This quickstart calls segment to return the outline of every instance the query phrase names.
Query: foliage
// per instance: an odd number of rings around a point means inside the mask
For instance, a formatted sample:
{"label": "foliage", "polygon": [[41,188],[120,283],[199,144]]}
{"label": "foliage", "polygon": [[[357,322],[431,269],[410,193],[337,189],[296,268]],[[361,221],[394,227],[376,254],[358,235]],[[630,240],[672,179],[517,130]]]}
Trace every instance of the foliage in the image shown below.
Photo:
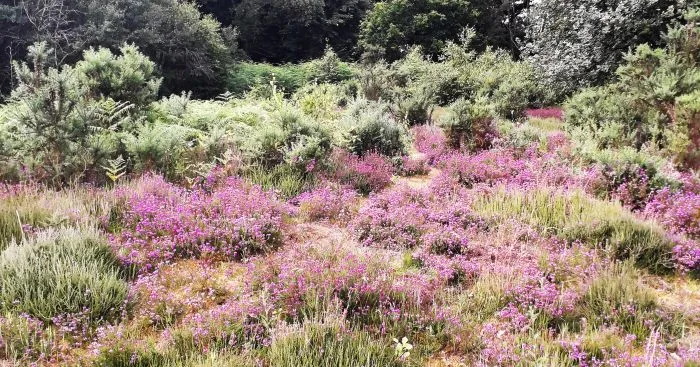
{"label": "foliage", "polygon": [[623,260],[629,259],[637,266],[656,273],[667,273],[673,268],[672,257],[673,242],[654,224],[638,220],[618,206],[589,199],[580,193],[565,195],[544,191],[537,191],[529,194],[498,192],[493,196],[476,201],[476,210],[485,215],[515,215],[526,221],[571,241],[584,241],[596,246],[601,245],[608,249],[615,258]]}
{"label": "foliage", "polygon": [[[124,242],[117,250],[120,257],[125,263],[138,265],[141,271],[150,271],[171,260],[180,258],[218,256],[233,259],[242,259],[274,249],[281,244],[281,220],[287,209],[276,198],[274,194],[264,191],[258,186],[252,186],[237,178],[230,178],[207,190],[203,188],[188,191],[167,183],[161,177],[147,176],[135,183],[132,190],[122,190],[117,196],[118,201],[110,215],[110,228],[122,230],[119,236]],[[226,213],[221,216],[216,213]]]}
{"label": "foliage", "polygon": [[241,46],[251,58],[257,61],[267,61],[275,63],[299,61],[321,56],[327,44],[344,57],[351,56],[357,37],[357,31],[361,19],[371,3],[365,0],[310,1],[258,0],[241,0],[235,7],[233,22],[240,31],[240,40]]}
{"label": "foliage", "polygon": [[680,321],[671,319],[666,322],[662,317],[667,316],[658,311],[659,303],[652,291],[641,284],[633,268],[625,265],[613,265],[593,281],[581,302],[582,311],[586,320],[594,326],[608,322],[611,317],[616,319],[615,323],[621,327],[627,332],[636,335],[640,340],[649,336],[650,331],[649,327],[650,323],[661,324],[671,333],[678,333],[683,326],[673,323]]}
{"label": "foliage", "polygon": [[127,299],[127,286],[123,279],[124,275],[112,250],[96,231],[88,229],[63,229],[39,234],[35,239],[10,245],[0,256],[1,310],[27,314],[49,323],[55,317],[67,314],[78,314],[85,313],[89,320],[96,322],[113,320],[119,316]]}
{"label": "foliage", "polygon": [[93,99],[98,99],[108,97],[116,101],[132,103],[138,107],[145,107],[155,100],[162,80],[154,76],[155,70],[155,64],[139,51],[136,46],[127,44],[120,48],[121,55],[115,56],[108,48],[92,49],[84,52],[83,59],[75,64],[75,69],[87,89],[86,93]]}
{"label": "foliage", "polygon": [[44,1],[25,0],[3,7],[7,12],[11,25],[8,29],[12,47],[10,59],[22,59],[26,46],[38,41],[45,41],[52,50],[51,59],[57,64],[76,61],[81,52],[91,46],[115,49],[126,42],[135,44],[143,53],[154,61],[165,77],[164,89],[169,92],[179,92],[185,90],[193,90],[199,95],[211,96],[219,92],[227,70],[238,53],[234,44],[236,35],[232,29],[222,28],[220,23],[208,15],[202,15],[195,4],[188,1],[166,0],[121,0],[107,4],[93,0],[78,1],[56,0]]}
{"label": "foliage", "polygon": [[497,133],[495,129],[493,115],[491,111],[491,106],[482,99],[474,102],[462,99],[455,101],[450,107],[448,111],[441,121],[441,125],[445,131],[448,141],[453,148],[468,151],[476,151],[490,148],[491,144]]}
{"label": "foliage", "polygon": [[160,81],[151,74],[154,65],[132,46],[125,46],[121,49],[122,55],[115,58],[107,49],[85,51],[84,59],[74,67],[65,66],[60,70],[47,67],[47,56],[50,52],[43,43],[31,47],[32,67],[24,63],[17,63],[15,67],[18,84],[12,96],[13,102],[7,129],[10,138],[11,156],[18,166],[27,167],[32,174],[58,184],[86,177],[95,177],[107,158],[113,157],[120,148],[118,132],[127,128],[134,122],[132,104],[116,103],[108,93],[121,98],[133,98],[135,103],[146,104],[155,98]]}
{"label": "foliage", "polygon": [[397,122],[391,115],[387,106],[381,103],[373,102],[365,100],[357,100],[350,105],[342,121],[347,127],[348,131],[347,136],[347,145],[350,151],[358,155],[362,155],[373,152],[391,157],[400,155],[405,153],[407,144],[406,142],[408,134],[404,126]]}
{"label": "foliage", "polygon": [[478,55],[469,49],[474,37],[473,31],[467,31],[463,36],[460,43],[450,43],[445,51],[447,64],[457,70],[457,88],[452,93],[458,92],[460,96],[474,100],[482,96],[494,105],[495,112],[500,116],[513,119],[521,117],[529,105],[542,97],[542,89],[537,80],[537,74],[532,64],[524,61],[515,61],[506,53],[500,50],[489,49]]}
{"label": "foliage", "polygon": [[610,78],[616,69],[623,61],[623,54],[637,45],[645,43],[657,46],[663,43],[661,33],[674,19],[678,19],[685,5],[684,1],[666,0],[662,1],[646,0],[620,0],[604,3],[593,1],[567,3],[554,0],[547,0],[532,3],[526,12],[526,40],[523,48],[526,56],[541,72],[547,85],[552,100],[560,100],[580,88],[601,84]]}
{"label": "foliage", "polygon": [[382,189],[390,185],[393,173],[393,167],[389,161],[384,157],[376,153],[369,153],[362,157],[353,154],[342,150],[337,149],[333,151],[330,160],[330,172],[332,176],[342,184],[351,186],[362,194],[368,194]]}
{"label": "foliage", "polygon": [[687,24],[669,30],[666,36],[669,45],[664,49],[654,49],[647,44],[641,45],[625,56],[625,62],[617,71],[618,79],[613,85],[583,91],[573,97],[566,105],[567,120],[572,126],[583,128],[603,147],[632,146],[639,149],[644,145],[650,145],[665,150],[682,168],[693,168],[696,164],[692,152],[696,151],[697,125],[693,101],[698,85],[698,68],[696,58],[698,46],[696,11],[687,12]]}

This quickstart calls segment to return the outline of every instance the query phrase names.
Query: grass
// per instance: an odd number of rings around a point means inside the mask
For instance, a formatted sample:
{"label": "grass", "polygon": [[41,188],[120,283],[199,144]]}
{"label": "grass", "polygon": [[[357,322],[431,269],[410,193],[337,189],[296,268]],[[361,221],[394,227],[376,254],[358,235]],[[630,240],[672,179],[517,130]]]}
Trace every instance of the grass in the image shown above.
{"label": "grass", "polygon": [[54,351],[58,340],[52,328],[43,329],[43,325],[41,325],[37,322],[21,316],[11,313],[7,313],[4,315],[0,315],[0,340],[4,341],[0,345],[0,360],[17,361],[21,358],[29,359],[36,358],[40,355],[51,355]]}
{"label": "grass", "polygon": [[[636,335],[639,341],[644,341],[649,335],[652,328],[659,329],[670,335],[680,335],[685,327],[683,317],[671,312],[665,312],[659,308],[656,294],[650,289],[641,284],[634,268],[626,264],[613,264],[602,273],[595,278],[579,305],[581,315],[586,318],[593,328],[597,328],[612,322],[627,332]],[[596,350],[595,343],[591,342],[591,349]]]}
{"label": "grass", "polygon": [[96,225],[96,219],[108,212],[109,202],[102,196],[89,189],[77,187],[60,191],[56,191],[34,187],[22,187],[13,192],[4,192],[0,187],[0,251],[6,248],[13,240],[19,242],[30,233],[24,229],[34,230],[65,225]]}
{"label": "grass", "polygon": [[372,339],[366,332],[342,331],[340,325],[314,322],[309,322],[302,325],[291,326],[289,330],[285,330],[283,335],[277,337],[272,343],[267,353],[267,357],[271,366],[280,367],[388,367],[401,365],[390,346]]}
{"label": "grass", "polygon": [[93,229],[79,229],[66,228],[41,233],[35,238],[23,242],[11,244],[0,256],[0,311],[7,312],[25,313],[41,320],[49,322],[56,316],[67,314],[78,314],[87,310],[90,321],[112,320],[118,317],[127,297],[128,287],[124,279],[124,275],[113,252],[104,239]]}
{"label": "grass", "polygon": [[580,241],[597,246],[601,246],[615,258],[621,260],[631,259],[637,267],[646,269],[656,274],[667,274],[673,271],[672,254],[673,242],[667,238],[662,229],[655,224],[638,219],[618,204],[589,198],[579,191],[568,193],[544,189],[534,191],[518,192],[502,190],[481,197],[474,204],[474,208],[478,213],[488,217],[502,218],[515,217],[526,223],[537,227],[544,233],[558,236],[571,241]]}
{"label": "grass", "polygon": [[249,169],[244,173],[244,177],[251,182],[260,186],[266,190],[275,190],[283,199],[289,199],[295,197],[303,192],[312,188],[314,184],[313,179],[306,177],[290,166],[285,164],[280,164],[271,169],[260,166],[255,166]]}
{"label": "grass", "polygon": [[556,132],[564,130],[564,123],[560,119],[554,118],[537,118],[533,117],[528,119],[528,124],[536,128],[545,132]]}

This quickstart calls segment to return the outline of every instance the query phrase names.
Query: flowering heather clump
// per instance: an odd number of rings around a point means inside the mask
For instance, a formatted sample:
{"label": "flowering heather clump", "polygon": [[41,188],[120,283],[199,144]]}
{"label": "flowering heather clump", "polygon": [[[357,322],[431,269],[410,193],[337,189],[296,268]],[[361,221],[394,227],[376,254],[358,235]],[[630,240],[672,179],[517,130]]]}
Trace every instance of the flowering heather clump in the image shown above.
{"label": "flowering heather clump", "polygon": [[414,137],[414,145],[419,152],[425,154],[426,157],[431,164],[449,151],[447,139],[442,129],[435,126],[424,125],[414,127],[411,131]]}
{"label": "flowering heather clump", "polygon": [[110,226],[121,231],[113,236],[112,244],[124,262],[140,265],[145,270],[152,270],[160,264],[179,258],[208,256],[239,259],[276,248],[280,245],[282,236],[281,228],[283,215],[288,212],[287,207],[272,194],[264,191],[256,186],[251,186],[236,178],[231,178],[223,185],[210,192],[200,189],[186,190],[167,183],[161,177],[149,176],[142,179],[133,186],[119,189],[116,194],[117,201],[110,220]]}
{"label": "flowering heather clump", "polygon": [[685,190],[681,191],[675,192],[668,188],[663,188],[654,194],[646,206],[645,212],[649,217],[654,218],[671,231],[694,238],[700,239],[700,193]]}
{"label": "flowering heather clump", "polygon": [[675,241],[679,244],[673,248],[673,255],[674,263],[679,267],[681,271],[695,273],[700,275],[700,242],[692,240],[678,239]]}
{"label": "flowering heather clump", "polygon": [[429,174],[430,170],[427,159],[423,157],[413,157],[405,156],[401,158],[401,165],[400,174],[403,176],[413,176],[424,175]]}
{"label": "flowering heather clump", "polygon": [[[401,273],[388,264],[392,261],[385,255],[332,243],[315,245],[307,244],[287,248],[271,257],[251,263],[247,277],[247,283],[250,287],[249,292],[265,291],[269,301],[282,311],[284,319],[293,320],[302,316],[312,316],[321,311],[320,306],[336,301],[340,301],[350,320],[362,323],[382,323],[384,319],[424,320],[430,323],[432,311],[441,314],[438,309],[433,309],[440,286],[439,282],[426,274],[418,273]],[[433,315],[439,319],[445,315],[443,310],[443,316]]]}
{"label": "flowering heather clump", "polygon": [[442,169],[443,179],[470,188],[477,184],[485,184],[491,186],[500,184],[513,185],[517,187],[552,186],[569,186],[576,185],[578,180],[574,175],[569,165],[565,164],[554,154],[548,154],[540,155],[533,149],[528,150],[523,157],[509,149],[496,149],[481,152],[475,155],[453,154],[442,158],[436,165]]}
{"label": "flowering heather clump", "polygon": [[531,118],[535,118],[546,119],[551,118],[561,120],[563,120],[564,116],[564,112],[562,108],[556,107],[547,107],[549,108],[527,109],[525,113],[527,117]]}
{"label": "flowering heather clump", "polygon": [[390,185],[393,174],[393,166],[387,159],[376,153],[369,153],[362,157],[353,154],[342,150],[337,149],[331,154],[332,176],[343,185],[350,185],[363,194],[367,194],[384,188]]}
{"label": "flowering heather clump", "polygon": [[352,205],[357,196],[356,192],[352,190],[338,186],[327,185],[308,192],[303,193],[295,199],[299,206],[299,215],[313,221],[320,220],[328,220],[332,219],[339,220],[343,220],[349,218]]}

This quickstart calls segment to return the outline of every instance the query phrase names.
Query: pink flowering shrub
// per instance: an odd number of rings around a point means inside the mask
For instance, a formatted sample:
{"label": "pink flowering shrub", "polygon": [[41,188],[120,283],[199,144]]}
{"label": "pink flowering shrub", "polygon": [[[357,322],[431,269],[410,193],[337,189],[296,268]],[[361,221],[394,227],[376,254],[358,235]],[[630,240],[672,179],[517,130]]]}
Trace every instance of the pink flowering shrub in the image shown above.
{"label": "pink flowering shrub", "polygon": [[659,221],[660,223],[673,232],[686,235],[692,238],[700,239],[700,193],[684,190],[675,192],[668,188],[663,188],[654,194],[644,210],[646,215]]}
{"label": "pink flowering shrub", "polygon": [[282,317],[286,319],[294,319],[304,316],[311,316],[322,311],[321,305],[339,301],[349,320],[362,324],[385,325],[395,322],[426,323],[444,322],[447,316],[444,310],[432,307],[440,302],[438,294],[442,284],[439,280],[423,273],[402,273],[387,264],[389,260],[385,255],[360,251],[338,244],[326,244],[316,245],[306,244],[287,248],[271,257],[251,264],[247,276],[248,292],[265,291],[269,301],[283,312]]}
{"label": "pink flowering shrub", "polygon": [[427,159],[423,157],[411,157],[405,156],[401,158],[401,168],[399,173],[403,176],[412,176],[425,175],[429,173],[430,169]]}
{"label": "pink flowering shrub", "polygon": [[436,165],[442,169],[443,178],[455,184],[460,184],[468,188],[472,187],[477,184],[485,184],[491,186],[502,184],[507,185],[515,185],[521,187],[533,187],[538,185],[551,186],[571,186],[576,185],[578,181],[568,165],[563,163],[555,154],[540,154],[534,149],[530,149],[522,156],[509,149],[493,149],[473,155],[455,154],[443,157]]}
{"label": "pink flowering shrub", "polygon": [[562,108],[556,107],[547,107],[549,108],[527,109],[525,113],[527,117],[532,118],[538,118],[543,119],[552,118],[556,119],[563,120],[564,116],[564,112]]}
{"label": "pink flowering shrub", "polygon": [[450,150],[448,146],[447,138],[444,133],[443,130],[435,126],[425,125],[413,127],[411,131],[414,137],[414,144],[417,150],[425,155],[429,163],[432,163]]}
{"label": "pink flowering shrub", "polygon": [[315,221],[320,220],[344,220],[349,218],[352,205],[357,196],[356,192],[350,189],[337,186],[326,185],[308,192],[304,192],[295,199],[299,207],[299,215],[309,220]]}
{"label": "pink flowering shrub", "polygon": [[350,185],[363,194],[380,190],[390,185],[393,174],[393,166],[387,159],[376,153],[370,153],[361,157],[340,149],[336,149],[332,154],[330,158],[331,170],[331,177],[344,185]]}
{"label": "pink flowering shrub", "polygon": [[124,262],[140,266],[145,270],[152,270],[162,264],[178,258],[199,257],[219,257],[229,259],[240,259],[279,247],[282,239],[282,218],[288,211],[287,207],[272,194],[250,185],[237,178],[230,178],[222,186],[218,186],[211,191],[195,188],[190,191],[173,185],[156,176],[146,176],[130,187],[121,188],[116,192],[117,202],[112,212],[109,225],[115,233],[112,240],[114,248]]}
{"label": "pink flowering shrub", "polygon": [[683,272],[690,273],[696,276],[700,276],[700,242],[696,240],[676,239],[677,244],[673,249],[673,257],[675,265]]}

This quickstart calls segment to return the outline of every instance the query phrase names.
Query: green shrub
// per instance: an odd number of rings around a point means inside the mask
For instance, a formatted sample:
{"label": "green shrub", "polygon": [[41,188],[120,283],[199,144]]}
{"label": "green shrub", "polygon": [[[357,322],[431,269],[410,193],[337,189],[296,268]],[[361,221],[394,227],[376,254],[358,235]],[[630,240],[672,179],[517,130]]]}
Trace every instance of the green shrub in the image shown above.
{"label": "green shrub", "polygon": [[28,314],[49,323],[53,317],[64,314],[75,314],[86,312],[90,320],[97,322],[103,320],[112,320],[118,317],[123,309],[129,288],[124,280],[124,273],[111,249],[95,230],[88,229],[80,230],[67,228],[39,234],[36,238],[20,243],[11,244],[0,256],[0,310]]}
{"label": "green shrub", "polygon": [[459,99],[450,106],[446,115],[441,119],[440,124],[444,129],[449,142],[453,148],[471,151],[475,151],[490,148],[492,141],[496,136],[495,118],[493,117],[492,108],[483,98],[473,102],[465,99]]}
{"label": "green shrub", "polygon": [[618,204],[592,199],[579,192],[567,194],[543,190],[525,193],[500,191],[486,197],[482,197],[474,203],[474,210],[485,215],[504,218],[513,216],[544,231],[564,238],[570,241],[580,241],[605,248],[615,258],[621,260],[630,260],[637,266],[655,273],[668,273],[673,270],[672,251],[674,244],[657,225],[637,219]]}
{"label": "green shrub", "polygon": [[286,93],[291,94],[303,86],[308,82],[309,78],[308,70],[302,65],[289,64],[276,66],[262,63],[240,63],[234,67],[229,76],[228,81],[228,90],[236,95],[240,95],[250,91],[255,85],[265,86],[269,85],[273,80]]}
{"label": "green shrub", "polygon": [[347,103],[348,97],[339,85],[331,84],[314,84],[307,85],[296,92],[294,97],[303,113],[313,118],[323,121],[334,120],[339,114],[339,106]]}
{"label": "green shrub", "polygon": [[627,107],[633,103],[632,99],[614,86],[608,86],[585,89],[570,98],[564,105],[567,130],[581,129],[583,136],[590,140],[592,138],[600,148],[630,146],[639,147],[651,137],[652,131],[648,129],[641,129],[639,125],[644,117],[639,109],[631,109]]}
{"label": "green shrub", "polygon": [[143,124],[132,134],[124,135],[123,140],[126,150],[130,157],[133,157],[134,169],[141,172],[145,172],[153,170],[160,172],[169,179],[174,180],[182,179],[196,163],[208,160],[208,148],[205,144],[205,134],[199,130],[175,124],[153,123],[155,124]]}
{"label": "green shrub", "polygon": [[527,106],[541,96],[541,89],[537,82],[535,70],[529,63],[521,61],[514,61],[510,55],[501,50],[488,50],[477,56],[474,52],[469,50],[469,43],[473,35],[467,34],[462,44],[450,43],[446,49],[446,63],[458,71],[457,82],[462,98],[475,99],[481,96],[493,105],[495,113],[502,117],[514,119],[522,116]]}
{"label": "green shrub", "polygon": [[700,43],[698,39],[698,10],[691,10],[686,13],[686,23],[669,29],[665,37],[669,43],[665,49],[653,48],[647,44],[641,45],[625,56],[625,63],[617,69],[617,79],[612,85],[584,90],[572,97],[566,104],[566,120],[571,127],[585,130],[581,133],[587,140],[595,140],[600,147],[612,147],[631,146],[637,149],[647,146],[662,150],[684,169],[693,168],[699,165],[694,153],[700,145],[700,125],[697,112],[697,91],[700,87],[699,68],[697,62],[697,54]]}
{"label": "green shrub", "polygon": [[80,179],[99,177],[107,159],[115,158],[120,147],[119,132],[131,126],[135,116],[135,105],[123,101],[118,103],[114,98],[134,98],[134,103],[146,104],[155,98],[160,81],[152,75],[153,64],[132,46],[125,46],[121,48],[122,56],[116,57],[106,49],[85,51],[84,59],[74,67],[64,65],[61,69],[48,67],[47,56],[51,52],[43,42],[30,47],[31,68],[27,63],[18,63],[14,65],[18,82],[12,96],[12,108],[8,113],[10,117],[3,127],[7,129],[10,161],[25,167],[35,179],[44,180],[60,185]]}
{"label": "green shrub", "polygon": [[147,106],[156,99],[162,80],[155,77],[155,64],[139,51],[135,45],[124,45],[120,50],[121,55],[115,56],[108,48],[91,49],[84,52],[83,59],[75,64],[75,70],[88,90],[88,94],[94,99],[99,99],[103,97],[108,97],[121,102],[129,102],[140,107]]}
{"label": "green shrub", "polygon": [[330,48],[326,48],[324,55],[320,58],[304,64],[309,80],[318,83],[339,83],[350,79],[354,76],[355,72],[350,64],[341,61],[337,54]]}
{"label": "green shrub", "polygon": [[388,346],[372,340],[366,332],[355,332],[341,331],[339,326],[313,322],[308,322],[287,332],[282,336],[274,339],[266,354],[271,366],[284,367],[384,367],[401,365],[397,360],[393,350]]}
{"label": "green shrub", "polygon": [[396,121],[389,113],[388,106],[375,102],[364,100],[356,100],[349,108],[342,122],[347,128],[347,146],[350,151],[361,156],[371,152],[375,152],[390,157],[404,154],[407,148],[408,132],[404,126]]}

